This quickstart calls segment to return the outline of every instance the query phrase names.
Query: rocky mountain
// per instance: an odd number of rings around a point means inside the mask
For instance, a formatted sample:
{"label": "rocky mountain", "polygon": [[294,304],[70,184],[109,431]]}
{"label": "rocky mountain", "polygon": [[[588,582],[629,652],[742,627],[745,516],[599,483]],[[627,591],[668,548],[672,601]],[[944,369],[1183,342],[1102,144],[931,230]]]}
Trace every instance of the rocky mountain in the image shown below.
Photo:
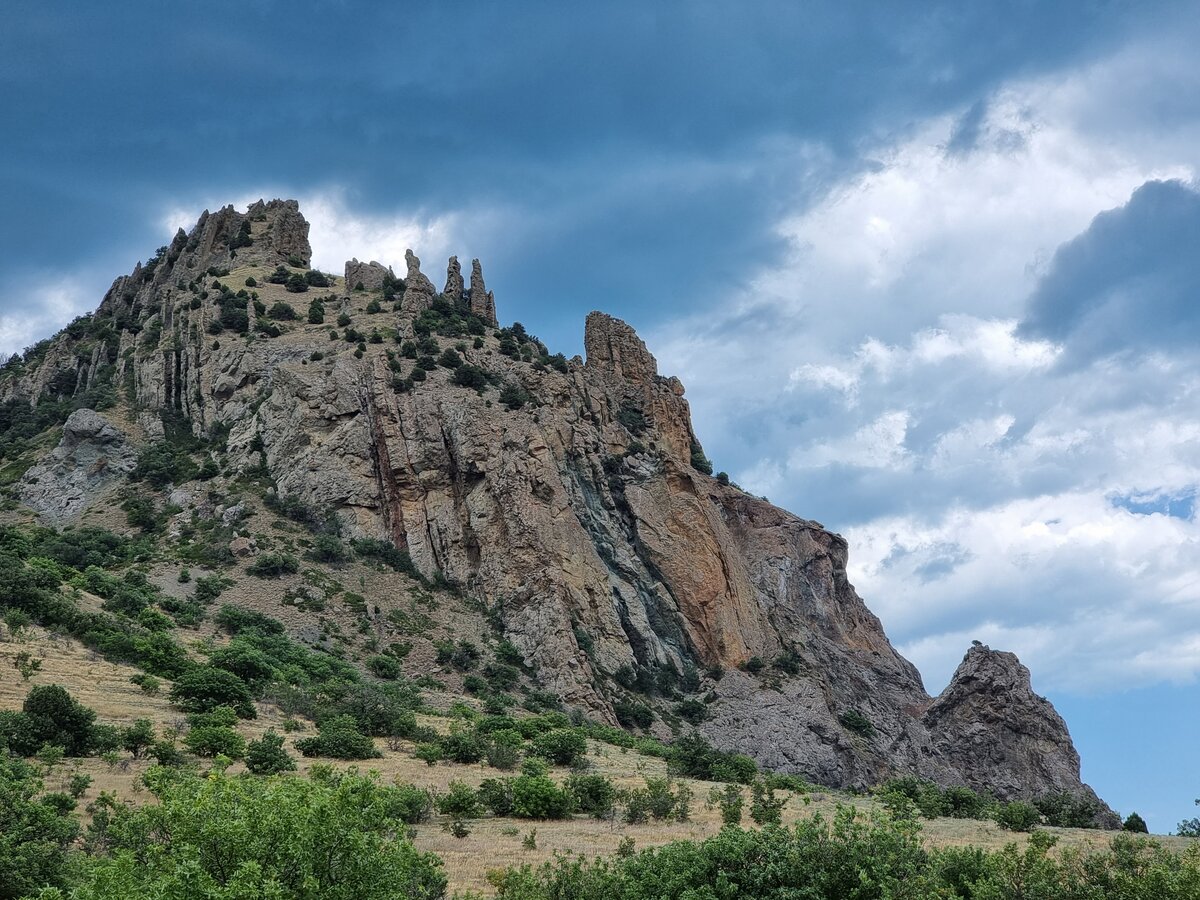
{"label": "rocky mountain", "polygon": [[1066,726],[1047,701],[1032,694],[1028,672],[1012,655],[974,646],[940,698],[932,698],[848,581],[846,540],[712,475],[678,379],[660,374],[654,357],[629,324],[596,311],[585,322],[586,359],[556,356],[518,324],[502,329],[478,259],[466,281],[452,256],[441,292],[409,250],[402,279],[382,263],[351,260],[340,277],[312,271],[307,224],[294,200],[210,212],[113,285],[95,312],[4,366],[0,389],[7,422],[17,410],[71,410],[57,448],[43,454],[14,487],[14,496],[56,525],[71,521],[131,470],[136,452],[180,428],[214,440],[209,478],[252,472],[269,478],[279,499],[334,516],[344,536],[391,541],[425,577],[455,585],[497,621],[546,689],[594,719],[632,726],[643,709],[678,710],[718,747],[744,751],[768,766],[830,785],[864,787],[901,773],[989,790],[1006,799],[1062,791],[1088,794]]}

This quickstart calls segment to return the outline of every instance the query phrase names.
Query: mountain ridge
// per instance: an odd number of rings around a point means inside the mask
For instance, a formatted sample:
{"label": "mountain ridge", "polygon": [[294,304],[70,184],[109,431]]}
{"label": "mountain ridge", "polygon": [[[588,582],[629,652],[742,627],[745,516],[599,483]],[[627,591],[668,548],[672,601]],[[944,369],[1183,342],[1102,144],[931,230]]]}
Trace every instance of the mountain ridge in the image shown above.
{"label": "mountain ridge", "polygon": [[[545,688],[594,719],[631,726],[629,712],[645,706],[663,718],[677,697],[697,700],[693,725],[718,747],[746,752],[765,765],[837,787],[865,787],[906,774],[1021,799],[1056,791],[1096,796],[1080,779],[1079,759],[1062,718],[1031,689],[1028,672],[1013,655],[973,646],[942,695],[930,698],[915,667],[897,652],[846,576],[846,540],[712,475],[678,378],[661,376],[654,356],[629,324],[597,311],[585,320],[585,359],[556,356],[518,325],[501,329],[477,259],[467,285],[453,256],[440,293],[409,250],[403,280],[382,264],[348,261],[341,279],[312,274],[307,222],[295,201],[273,200],[204,214],[147,262],[115,280],[96,311],[0,372],[0,401],[12,405],[110,398],[132,423],[124,428],[103,411],[69,422],[58,450],[41,456],[17,482],[18,496],[52,522],[69,522],[128,473],[129,454],[113,448],[163,439],[168,422],[184,423],[196,436],[222,436],[224,449],[210,458],[218,479],[252,471],[271,478],[277,498],[330,513],[347,536],[390,541],[424,577],[453,582],[495,618]],[[319,296],[322,322],[289,304]]]}

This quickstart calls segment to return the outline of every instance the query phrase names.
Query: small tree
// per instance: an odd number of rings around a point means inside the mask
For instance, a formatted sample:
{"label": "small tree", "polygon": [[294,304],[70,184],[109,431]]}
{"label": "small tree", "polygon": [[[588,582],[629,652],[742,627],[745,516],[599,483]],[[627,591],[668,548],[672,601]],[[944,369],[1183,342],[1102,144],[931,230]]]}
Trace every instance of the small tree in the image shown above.
{"label": "small tree", "polygon": [[721,794],[718,802],[721,810],[722,820],[725,825],[740,825],[744,806],[744,800],[740,786],[733,784],[727,784]]}
{"label": "small tree", "polygon": [[760,779],[754,781],[751,785],[751,799],[750,816],[755,823],[761,826],[772,824],[780,824],[782,809],[786,801],[785,798],[777,798],[772,788]]}
{"label": "small tree", "polygon": [[1136,812],[1131,812],[1122,825],[1122,830],[1126,832],[1148,834],[1148,826],[1144,819]]}
{"label": "small tree", "polygon": [[288,292],[295,293],[302,293],[308,291],[309,285],[304,276],[299,273],[292,273],[287,279],[285,283],[285,288]]}
{"label": "small tree", "polygon": [[282,301],[278,301],[268,310],[268,316],[273,319],[290,321],[296,319],[297,315],[294,308],[288,303]]}
{"label": "small tree", "polygon": [[145,750],[154,744],[156,737],[151,721],[147,719],[139,719],[121,731],[121,746],[126,750],[136,759],[141,758]]}
{"label": "small tree", "polygon": [[534,740],[530,752],[557,765],[570,766],[575,764],[586,756],[587,746],[586,739],[580,731],[573,729],[556,729],[537,736]]}
{"label": "small tree", "polygon": [[13,666],[21,676],[22,681],[26,682],[41,669],[42,660],[33,658],[29,651],[23,650],[16,654],[13,660]]}
{"label": "small tree", "polygon": [[310,303],[307,316],[309,324],[323,324],[325,319],[325,308],[321,298],[315,298]]}
{"label": "small tree", "polygon": [[30,688],[23,705],[23,711],[28,718],[32,731],[32,736],[37,745],[48,744],[62,747],[68,756],[85,756],[91,748],[95,712],[74,699],[65,689],[57,684]]}

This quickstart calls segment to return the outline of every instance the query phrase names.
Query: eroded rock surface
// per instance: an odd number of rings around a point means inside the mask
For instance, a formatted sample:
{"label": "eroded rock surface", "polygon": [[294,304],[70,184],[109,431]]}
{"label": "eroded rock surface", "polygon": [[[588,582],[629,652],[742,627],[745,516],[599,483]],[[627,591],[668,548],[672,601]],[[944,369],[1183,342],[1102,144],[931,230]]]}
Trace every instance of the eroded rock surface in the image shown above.
{"label": "eroded rock surface", "polygon": [[349,291],[361,289],[372,292],[382,289],[386,279],[393,275],[391,270],[377,261],[360,262],[355,258],[345,263],[344,274],[345,290]]}
{"label": "eroded rock surface", "polygon": [[89,409],[80,409],[70,415],[63,427],[62,437],[57,447],[25,473],[18,487],[18,495],[24,504],[37,511],[52,524],[65,524],[78,516],[88,504],[106,488],[134,469],[137,462],[137,452],[122,432],[101,414]]}

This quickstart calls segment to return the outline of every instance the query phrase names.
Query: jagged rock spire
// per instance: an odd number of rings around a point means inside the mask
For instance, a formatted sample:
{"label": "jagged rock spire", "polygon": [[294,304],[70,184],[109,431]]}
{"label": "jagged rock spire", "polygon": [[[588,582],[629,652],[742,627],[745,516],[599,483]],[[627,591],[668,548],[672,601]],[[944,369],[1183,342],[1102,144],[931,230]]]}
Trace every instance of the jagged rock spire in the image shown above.
{"label": "jagged rock spire", "polygon": [[470,283],[470,306],[471,312],[493,327],[498,324],[495,309],[494,295],[486,288],[479,259],[473,259]]}
{"label": "jagged rock spire", "polygon": [[651,382],[657,374],[657,362],[633,328],[623,321],[598,311],[594,311],[587,315],[584,340],[587,366],[607,371],[636,383]]}
{"label": "jagged rock spire", "polygon": [[448,301],[455,306],[462,302],[464,291],[464,281],[457,256],[451,256],[448,262],[446,283],[442,293]]}
{"label": "jagged rock spire", "polygon": [[402,311],[406,313],[417,314],[431,307],[436,294],[436,290],[432,282],[420,270],[420,260],[409,248],[405,254],[407,268],[406,287],[402,300]]}

